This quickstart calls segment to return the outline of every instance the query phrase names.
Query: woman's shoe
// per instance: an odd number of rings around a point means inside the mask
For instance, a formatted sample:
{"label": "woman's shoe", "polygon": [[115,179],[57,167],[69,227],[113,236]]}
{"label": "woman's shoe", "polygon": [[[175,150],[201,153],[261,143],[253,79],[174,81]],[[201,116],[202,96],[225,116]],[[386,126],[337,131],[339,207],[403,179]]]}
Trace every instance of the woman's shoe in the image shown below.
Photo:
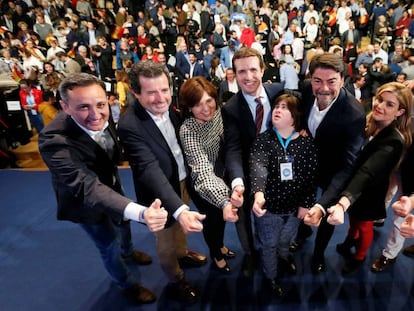
{"label": "woman's shoe", "polygon": [[342,270],[342,274],[345,275],[351,274],[352,273],[358,270],[363,264],[365,260],[365,257],[363,260],[359,260],[354,258],[350,258],[345,264]]}
{"label": "woman's shoe", "polygon": [[[213,262],[213,267],[218,271],[226,274],[231,273],[231,269],[230,268],[227,264],[225,260],[225,259],[218,261],[214,258],[213,257],[214,264]],[[217,264],[222,261],[224,261],[225,265],[221,267]]]}
{"label": "woman's shoe", "polygon": [[227,259],[231,259],[235,258],[236,254],[231,250],[225,247],[224,246],[225,252],[223,252],[223,247],[221,251],[224,258]]}

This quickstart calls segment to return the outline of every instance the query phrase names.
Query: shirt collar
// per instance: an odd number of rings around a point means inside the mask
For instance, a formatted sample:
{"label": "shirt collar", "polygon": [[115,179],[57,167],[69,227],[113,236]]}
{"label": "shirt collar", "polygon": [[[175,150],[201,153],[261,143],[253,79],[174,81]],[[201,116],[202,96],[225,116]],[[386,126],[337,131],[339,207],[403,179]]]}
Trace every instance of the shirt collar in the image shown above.
{"label": "shirt collar", "polygon": [[98,131],[94,131],[90,130],[85,127],[81,125],[72,117],[72,119],[85,133],[93,139],[95,139],[96,136],[104,132],[107,127],[109,126],[109,122],[107,121],[106,121],[102,130]]}
{"label": "shirt collar", "polygon": [[249,103],[250,102],[255,102],[255,99],[258,97],[260,97],[262,99],[266,98],[267,95],[266,94],[265,90],[263,86],[261,86],[261,90],[259,96],[254,96],[248,94],[243,91],[242,90],[243,95]]}

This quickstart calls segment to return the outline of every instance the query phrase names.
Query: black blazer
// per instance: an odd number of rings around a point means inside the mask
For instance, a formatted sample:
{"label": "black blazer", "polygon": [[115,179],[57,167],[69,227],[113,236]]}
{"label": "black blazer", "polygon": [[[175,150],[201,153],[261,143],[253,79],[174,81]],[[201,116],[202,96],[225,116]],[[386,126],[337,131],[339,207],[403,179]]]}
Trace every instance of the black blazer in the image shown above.
{"label": "black blazer", "polygon": [[[180,194],[180,184],[178,168],[175,158],[161,132],[151,117],[137,100],[129,105],[126,111],[122,114],[118,123],[118,133],[131,167],[133,175],[135,190],[138,202],[144,205],[152,203],[155,198],[159,198],[169,214],[170,218],[175,211],[183,204]],[[179,143],[179,128],[181,123],[176,112],[170,106],[170,118],[175,129],[175,134]]]}
{"label": "black blazer", "polygon": [[350,199],[351,205],[348,211],[349,214],[359,220],[366,221],[381,219],[386,218],[385,199],[388,189],[390,175],[402,156],[404,140],[402,136],[395,128],[388,126],[382,130],[370,141],[363,148],[358,158],[356,165],[356,171],[343,193],[346,196]]}
{"label": "black blazer", "polygon": [[68,220],[79,223],[90,224],[98,223],[108,216],[118,222],[122,220],[125,207],[133,200],[124,197],[117,168],[119,157],[119,145],[117,141],[113,123],[111,119],[109,129],[115,143],[114,153],[112,158],[87,134],[68,116],[62,112],[39,134],[39,146],[40,152],[51,173],[53,187],[55,191],[58,206],[57,219],[62,220]]}
{"label": "black blazer", "polygon": [[180,80],[184,80],[185,78],[185,74],[190,72],[190,64],[186,57],[182,51],[178,51],[176,54],[176,62],[175,66],[177,70]]}
{"label": "black blazer", "polygon": [[[249,187],[249,161],[250,149],[256,135],[255,123],[248,105],[243,95],[241,89],[237,94],[233,96],[221,110],[223,119],[224,133],[224,141],[225,163],[227,174],[230,182],[235,178],[243,178],[245,186]],[[269,100],[271,105],[276,97],[283,92],[283,86],[279,83],[263,85]]]}
{"label": "black blazer", "polygon": [[[314,140],[318,150],[318,161],[319,165],[318,180],[318,186],[322,188],[324,192],[322,196],[318,201],[323,207],[327,208],[337,200],[340,193],[344,188],[346,184],[353,172],[355,161],[364,141],[365,121],[365,113],[363,107],[346,89],[342,88],[337,99],[325,116],[318,128]],[[315,100],[310,83],[306,81],[302,90],[302,101],[304,114],[303,125],[309,132],[308,125],[308,118]]]}
{"label": "black blazer", "polygon": [[[225,79],[221,81],[219,87],[219,102],[222,103],[223,101],[223,95],[228,92],[229,92],[229,84],[227,79]],[[240,89],[238,85],[238,90]]]}
{"label": "black blazer", "polygon": [[[364,100],[370,98],[371,95],[370,92],[369,88],[368,88],[365,86],[364,85],[361,89],[361,100]],[[355,88],[354,83],[350,82],[345,87],[354,97],[355,95]]]}

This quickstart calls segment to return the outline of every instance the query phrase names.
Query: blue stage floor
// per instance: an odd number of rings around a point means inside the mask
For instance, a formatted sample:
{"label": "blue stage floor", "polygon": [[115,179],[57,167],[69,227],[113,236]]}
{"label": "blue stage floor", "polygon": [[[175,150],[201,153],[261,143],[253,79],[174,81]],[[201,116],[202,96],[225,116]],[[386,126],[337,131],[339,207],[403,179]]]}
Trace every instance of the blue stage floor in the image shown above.
{"label": "blue stage floor", "polygon": [[[143,284],[158,295],[157,303],[144,306],[132,306],[112,283],[104,269],[97,251],[84,232],[73,223],[57,221],[55,215],[55,200],[48,172],[34,172],[0,169],[0,310],[10,311],[31,310],[48,311],[99,310],[216,310],[330,310],[341,311],[350,310],[381,311],[414,310],[414,259],[400,255],[392,268],[381,274],[375,274],[369,271],[369,264],[379,255],[391,225],[388,218],[384,227],[376,230],[375,239],[362,270],[344,278],[340,272],[344,261],[335,251],[335,245],[343,240],[347,228],[346,224],[337,228],[327,252],[328,272],[317,276],[311,274],[309,265],[313,242],[313,235],[300,251],[294,254],[298,267],[298,275],[282,279],[286,294],[281,300],[273,300],[262,287],[262,277],[259,271],[253,279],[245,279],[240,272],[242,253],[233,224],[228,224],[226,230],[226,245],[240,255],[229,263],[234,272],[229,275],[221,275],[207,265],[201,268],[185,270],[186,277],[200,291],[200,300],[191,306],[182,305],[167,298],[164,290],[167,280],[160,268],[155,252],[155,237],[141,224],[132,224],[134,245],[153,256],[155,262],[149,266],[132,268]],[[207,253],[207,249],[201,233],[188,235],[189,247]],[[126,193],[129,197],[134,198],[130,169],[122,169],[121,174]],[[412,244],[414,240],[409,240],[405,244]]]}

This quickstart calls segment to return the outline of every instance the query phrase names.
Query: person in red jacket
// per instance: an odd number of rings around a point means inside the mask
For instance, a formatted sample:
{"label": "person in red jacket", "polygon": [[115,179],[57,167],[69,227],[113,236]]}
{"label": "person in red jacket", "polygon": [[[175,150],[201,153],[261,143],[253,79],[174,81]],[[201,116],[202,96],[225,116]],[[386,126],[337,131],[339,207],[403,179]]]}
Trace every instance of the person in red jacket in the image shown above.
{"label": "person in red jacket", "polygon": [[25,79],[20,80],[20,91],[19,93],[21,106],[28,114],[31,123],[38,133],[43,129],[44,125],[42,117],[38,110],[39,106],[42,101],[43,93],[42,95],[42,90],[32,87],[31,83]]}

